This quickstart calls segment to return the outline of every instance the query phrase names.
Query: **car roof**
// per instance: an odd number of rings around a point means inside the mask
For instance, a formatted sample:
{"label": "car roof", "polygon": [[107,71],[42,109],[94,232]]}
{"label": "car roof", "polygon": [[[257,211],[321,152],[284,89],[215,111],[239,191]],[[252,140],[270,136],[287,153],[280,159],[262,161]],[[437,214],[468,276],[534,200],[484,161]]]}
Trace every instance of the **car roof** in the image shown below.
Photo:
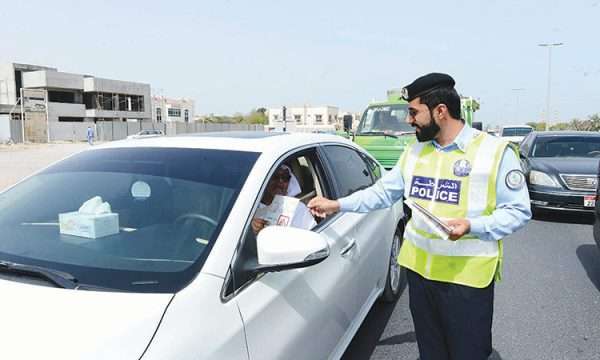
{"label": "car roof", "polygon": [[96,147],[98,149],[106,148],[151,147],[195,148],[202,149],[233,150],[255,152],[278,152],[287,151],[305,145],[334,142],[348,144],[355,147],[352,142],[336,135],[307,133],[294,133],[251,131],[232,131],[230,132],[212,132],[193,134],[187,134],[175,136],[152,137],[136,140],[135,142],[125,140],[112,142]]}
{"label": "car roof", "polygon": [[568,130],[564,131],[535,131],[534,134],[539,137],[560,136],[589,136],[593,137],[596,136],[600,136],[600,132],[586,131],[579,131]]}
{"label": "car roof", "polygon": [[502,126],[502,129],[507,128],[525,128],[532,129],[532,127],[528,125],[506,125]]}

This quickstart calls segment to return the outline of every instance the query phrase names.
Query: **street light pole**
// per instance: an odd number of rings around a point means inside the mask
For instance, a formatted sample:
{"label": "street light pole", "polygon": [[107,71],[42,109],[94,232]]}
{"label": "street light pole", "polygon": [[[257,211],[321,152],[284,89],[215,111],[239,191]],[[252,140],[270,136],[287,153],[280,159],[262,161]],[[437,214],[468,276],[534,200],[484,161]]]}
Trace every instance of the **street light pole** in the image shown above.
{"label": "street light pole", "polygon": [[550,112],[551,90],[551,68],[552,48],[557,47],[563,45],[563,43],[542,43],[537,45],[543,47],[548,47],[548,73],[547,94],[546,115],[545,130],[548,131],[550,119]]}
{"label": "street light pole", "polygon": [[515,110],[516,113],[515,120],[517,123],[520,123],[520,121],[516,121],[519,114],[519,91],[521,91],[526,90],[523,88],[513,88],[512,91],[515,91],[516,95],[516,99]]}

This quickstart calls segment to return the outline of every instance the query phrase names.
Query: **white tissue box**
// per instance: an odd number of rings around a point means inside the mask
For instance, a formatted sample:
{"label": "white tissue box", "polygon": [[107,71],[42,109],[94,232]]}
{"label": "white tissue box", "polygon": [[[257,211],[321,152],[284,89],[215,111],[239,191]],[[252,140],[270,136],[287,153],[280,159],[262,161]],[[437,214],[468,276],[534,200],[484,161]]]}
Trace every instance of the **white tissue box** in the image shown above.
{"label": "white tissue box", "polygon": [[76,211],[72,212],[59,214],[59,225],[61,234],[71,235],[88,238],[98,238],[119,233],[119,219],[117,213],[93,214],[82,214]]}

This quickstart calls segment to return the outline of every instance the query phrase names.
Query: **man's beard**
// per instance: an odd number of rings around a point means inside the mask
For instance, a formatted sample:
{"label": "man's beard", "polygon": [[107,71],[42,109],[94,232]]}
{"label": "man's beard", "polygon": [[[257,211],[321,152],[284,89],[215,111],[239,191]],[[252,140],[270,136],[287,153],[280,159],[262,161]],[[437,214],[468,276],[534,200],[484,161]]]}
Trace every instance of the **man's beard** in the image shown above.
{"label": "man's beard", "polygon": [[419,142],[423,142],[432,140],[436,137],[440,130],[440,129],[439,125],[435,122],[433,118],[433,113],[432,115],[430,111],[430,122],[427,126],[419,127],[420,131],[416,131],[416,135],[417,139]]}

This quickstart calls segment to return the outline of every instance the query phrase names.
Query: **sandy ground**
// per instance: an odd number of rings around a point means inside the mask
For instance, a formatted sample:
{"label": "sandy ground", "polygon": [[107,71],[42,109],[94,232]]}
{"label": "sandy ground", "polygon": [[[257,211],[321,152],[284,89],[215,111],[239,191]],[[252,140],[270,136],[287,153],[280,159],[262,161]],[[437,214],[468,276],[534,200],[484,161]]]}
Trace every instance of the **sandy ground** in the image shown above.
{"label": "sandy ground", "polygon": [[30,144],[0,145],[0,190],[4,189],[31,174],[55,162],[89,147],[88,143],[52,143],[50,144]]}

